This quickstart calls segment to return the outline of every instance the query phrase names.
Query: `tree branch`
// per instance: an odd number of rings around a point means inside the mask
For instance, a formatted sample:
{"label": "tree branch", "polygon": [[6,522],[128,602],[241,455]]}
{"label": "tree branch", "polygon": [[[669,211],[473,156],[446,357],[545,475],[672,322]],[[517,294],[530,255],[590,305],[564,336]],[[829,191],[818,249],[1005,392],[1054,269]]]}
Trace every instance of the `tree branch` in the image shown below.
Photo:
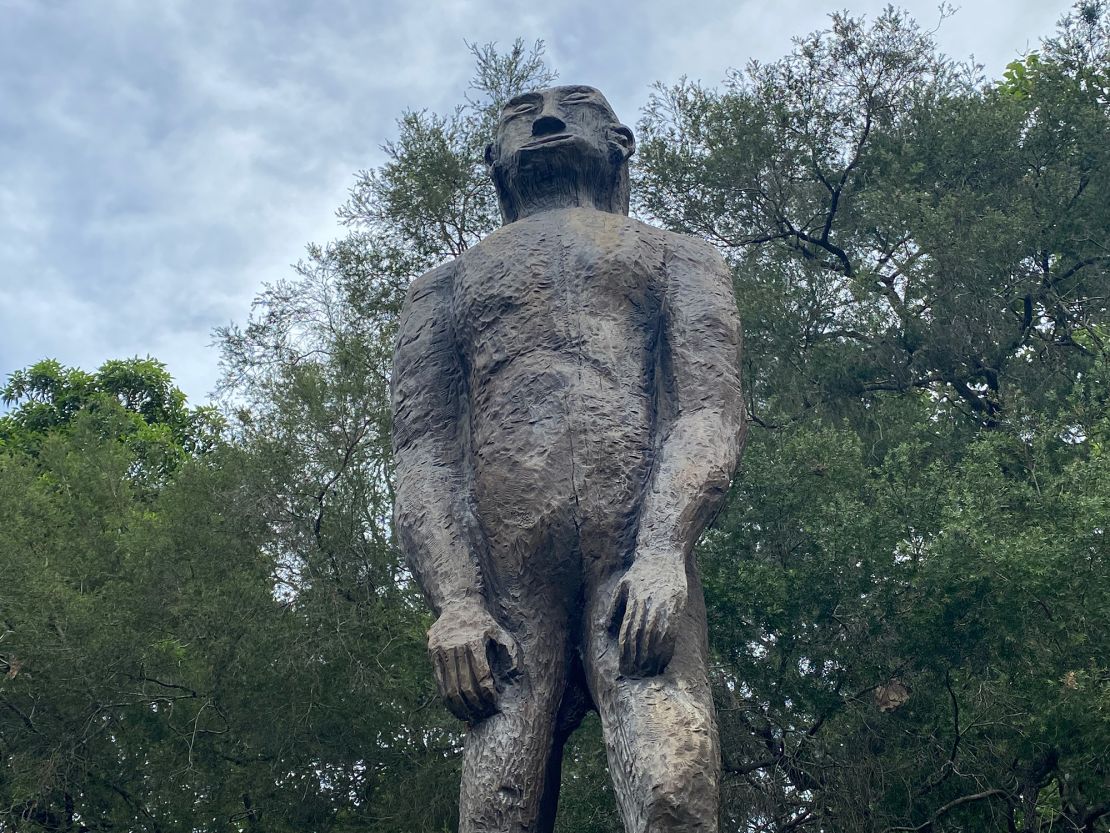
{"label": "tree branch", "polygon": [[1002,789],[992,789],[977,793],[963,796],[949,802],[938,809],[930,819],[920,825],[913,827],[903,826],[886,828],[886,833],[896,833],[901,830],[905,833],[927,833],[932,830],[937,821],[944,815],[959,806],[989,798],[1009,795]]}

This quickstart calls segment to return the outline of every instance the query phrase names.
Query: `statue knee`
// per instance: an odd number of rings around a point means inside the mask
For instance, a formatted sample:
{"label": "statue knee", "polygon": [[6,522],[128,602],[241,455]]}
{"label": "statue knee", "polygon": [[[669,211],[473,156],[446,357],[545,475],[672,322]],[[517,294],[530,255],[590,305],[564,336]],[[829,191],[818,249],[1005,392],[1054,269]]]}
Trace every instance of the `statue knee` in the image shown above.
{"label": "statue knee", "polygon": [[718,786],[715,779],[697,765],[692,762],[685,766],[677,766],[663,778],[653,784],[644,807],[645,833],[717,833]]}
{"label": "statue knee", "polygon": [[656,757],[645,774],[641,792],[645,833],[714,833],[717,829],[717,811],[719,796],[719,771],[714,733],[710,725],[702,725],[693,720],[673,725],[667,738],[655,747]]}

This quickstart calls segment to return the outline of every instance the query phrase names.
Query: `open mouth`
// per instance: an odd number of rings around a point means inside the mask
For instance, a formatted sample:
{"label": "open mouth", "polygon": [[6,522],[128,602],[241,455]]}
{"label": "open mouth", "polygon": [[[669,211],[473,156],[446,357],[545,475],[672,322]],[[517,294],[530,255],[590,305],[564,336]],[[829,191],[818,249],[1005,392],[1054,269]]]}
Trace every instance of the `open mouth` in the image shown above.
{"label": "open mouth", "polygon": [[571,134],[567,133],[561,133],[552,135],[540,137],[522,146],[522,148],[530,148],[561,141],[573,138]]}

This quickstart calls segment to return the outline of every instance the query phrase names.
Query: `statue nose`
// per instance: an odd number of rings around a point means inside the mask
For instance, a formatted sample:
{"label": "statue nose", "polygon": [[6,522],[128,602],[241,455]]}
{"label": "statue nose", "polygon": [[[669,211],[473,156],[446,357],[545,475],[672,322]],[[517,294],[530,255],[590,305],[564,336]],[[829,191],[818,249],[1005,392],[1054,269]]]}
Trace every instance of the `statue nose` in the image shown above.
{"label": "statue nose", "polygon": [[549,115],[544,115],[532,122],[532,136],[541,136],[559,133],[566,129],[566,125],[564,121],[555,116]]}

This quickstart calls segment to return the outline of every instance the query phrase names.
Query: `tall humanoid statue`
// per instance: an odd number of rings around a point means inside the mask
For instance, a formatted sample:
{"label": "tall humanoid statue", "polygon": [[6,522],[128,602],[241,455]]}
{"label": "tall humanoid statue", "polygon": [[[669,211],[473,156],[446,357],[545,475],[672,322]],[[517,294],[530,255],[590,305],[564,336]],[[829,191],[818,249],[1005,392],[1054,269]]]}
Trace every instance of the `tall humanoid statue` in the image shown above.
{"label": "tall humanoid statue", "polygon": [[506,104],[488,158],[505,225],[461,256],[414,281],[403,310],[393,377],[397,533],[437,619],[428,637],[437,682],[449,708],[467,724],[460,807],[462,833],[528,833],[553,829],[564,742],[590,708],[599,712],[619,808],[627,831],[717,831],[719,781],[718,739],[708,679],[705,608],[691,549],[719,505],[739,461],[746,425],[740,387],[740,330],[729,271],[718,253],[705,242],[658,229],[628,218],[628,164],[635,142],[599,91],[586,86],[564,86],[517,96]]}

